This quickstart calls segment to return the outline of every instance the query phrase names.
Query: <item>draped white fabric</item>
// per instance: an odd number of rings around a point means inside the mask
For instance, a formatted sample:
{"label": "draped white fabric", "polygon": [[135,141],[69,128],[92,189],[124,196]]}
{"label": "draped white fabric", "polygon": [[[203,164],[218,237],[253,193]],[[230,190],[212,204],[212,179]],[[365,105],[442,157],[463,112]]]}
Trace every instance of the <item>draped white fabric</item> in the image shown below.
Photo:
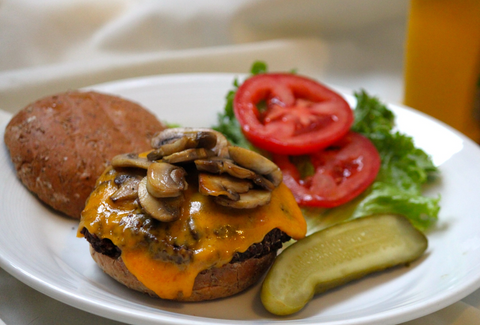
{"label": "draped white fabric", "polygon": [[[408,0],[229,0],[182,0],[170,1],[148,0],[0,0],[0,114],[4,119],[39,97],[107,81],[149,75],[194,72],[248,72],[252,62],[259,59],[267,62],[271,70],[296,70],[331,84],[355,90],[362,88],[386,101],[400,102],[402,98],[403,67],[405,32],[408,7]],[[115,324],[119,323],[75,309],[31,289],[0,269],[0,317],[7,324]],[[461,325],[480,324],[480,293],[476,292],[461,301],[440,311],[404,324],[413,325]]]}

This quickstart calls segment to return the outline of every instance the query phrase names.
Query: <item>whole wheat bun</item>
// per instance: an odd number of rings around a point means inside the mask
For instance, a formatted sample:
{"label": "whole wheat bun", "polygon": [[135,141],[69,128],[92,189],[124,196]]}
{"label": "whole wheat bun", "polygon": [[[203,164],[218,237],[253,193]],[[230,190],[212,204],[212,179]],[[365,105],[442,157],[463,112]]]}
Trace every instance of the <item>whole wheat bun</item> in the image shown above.
{"label": "whole wheat bun", "polygon": [[[218,268],[213,268],[203,271],[196,277],[191,297],[178,297],[174,300],[181,301],[200,301],[211,300],[231,296],[244,290],[256,283],[268,269],[272,264],[276,256],[276,252],[272,252],[259,258],[253,258],[247,259],[241,262],[230,263]],[[148,294],[153,297],[158,297],[155,293],[146,287],[131,273],[128,270],[120,257],[115,259],[97,252],[91,247],[90,252],[95,261],[104,272],[119,282],[131,289]]]}
{"label": "whole wheat bun", "polygon": [[151,113],[136,103],[114,96],[93,92],[73,91],[43,98],[25,107],[12,118],[5,130],[4,140],[9,151],[18,176],[25,186],[47,204],[73,218],[79,218],[88,196],[93,189],[96,180],[108,165],[110,159],[116,155],[128,152],[141,152],[150,149],[150,140],[155,133],[164,129],[163,124]]}

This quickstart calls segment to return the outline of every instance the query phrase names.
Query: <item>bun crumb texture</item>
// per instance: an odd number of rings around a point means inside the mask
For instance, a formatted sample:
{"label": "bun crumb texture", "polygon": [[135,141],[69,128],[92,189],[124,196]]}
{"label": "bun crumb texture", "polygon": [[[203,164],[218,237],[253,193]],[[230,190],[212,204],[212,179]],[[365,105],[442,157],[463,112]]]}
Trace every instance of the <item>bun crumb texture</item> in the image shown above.
{"label": "bun crumb texture", "polygon": [[79,219],[87,198],[93,189],[97,179],[109,164],[110,159],[119,154],[129,152],[142,152],[151,148],[150,141],[154,134],[164,129],[164,125],[150,112],[138,104],[115,96],[91,91],[85,92],[71,91],[40,99],[19,111],[11,120],[5,130],[4,140],[19,178],[26,187],[48,205],[72,218]]}

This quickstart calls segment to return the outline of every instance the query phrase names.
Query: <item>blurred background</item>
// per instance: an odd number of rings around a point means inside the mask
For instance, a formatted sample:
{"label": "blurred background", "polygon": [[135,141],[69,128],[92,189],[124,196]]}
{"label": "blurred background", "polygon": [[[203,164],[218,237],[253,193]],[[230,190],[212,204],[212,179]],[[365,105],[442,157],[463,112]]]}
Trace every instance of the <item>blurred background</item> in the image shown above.
{"label": "blurred background", "polygon": [[14,111],[43,95],[106,81],[144,75],[186,72],[230,72],[247,73],[253,60],[263,59],[268,63],[271,70],[291,70],[292,68],[325,82],[352,89],[364,88],[386,100],[399,102],[402,97],[402,77],[408,0],[301,0],[293,1],[283,0],[179,1],[111,0],[98,1],[90,0],[0,0],[0,104],[4,110]]}
{"label": "blurred background", "polygon": [[297,69],[299,73],[309,75],[326,83],[354,90],[362,88],[386,101],[405,104],[425,112],[457,128],[475,141],[480,141],[479,109],[475,109],[480,68],[480,2],[476,0],[398,0],[232,0],[228,1],[210,0],[199,1],[191,0],[164,1],[146,0],[0,0],[0,109],[13,112],[42,96],[112,80],[159,74],[191,72],[225,72],[246,73],[254,60],[265,60],[272,71]]}

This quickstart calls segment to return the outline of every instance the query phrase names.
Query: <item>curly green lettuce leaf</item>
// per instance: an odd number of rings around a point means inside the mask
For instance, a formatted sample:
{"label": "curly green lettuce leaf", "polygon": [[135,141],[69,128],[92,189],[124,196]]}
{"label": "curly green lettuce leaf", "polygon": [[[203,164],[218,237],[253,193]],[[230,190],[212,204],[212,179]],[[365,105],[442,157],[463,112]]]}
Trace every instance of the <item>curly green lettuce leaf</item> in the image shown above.
{"label": "curly green lettuce leaf", "polygon": [[438,171],[430,156],[421,149],[416,147],[412,138],[406,135],[394,130],[394,114],[375,97],[371,97],[364,90],[354,94],[358,102],[355,108],[355,121],[352,130],[360,133],[369,138],[376,147],[381,157],[381,168],[374,182],[361,197],[345,206],[334,208],[341,211],[331,211],[325,214],[342,214],[342,209],[353,218],[370,215],[376,213],[391,213],[404,215],[411,221],[414,226],[423,231],[427,230],[438,218],[440,197],[425,197],[422,192],[426,183],[432,182],[438,175]]}
{"label": "curly green lettuce leaf", "polygon": [[373,184],[361,195],[355,199],[341,206],[331,209],[303,209],[308,225],[309,233],[317,231],[339,222],[368,215],[384,213],[400,214],[406,216],[417,229],[425,231],[437,221],[440,208],[440,197],[427,197],[422,194],[425,185],[434,181],[438,176],[438,169],[433,163],[431,157],[421,149],[416,147],[412,138],[395,130],[394,114],[382,103],[375,97],[370,96],[364,91],[355,93],[357,103],[354,111],[355,120],[352,130],[360,133],[370,139],[377,149],[381,158],[381,168]]}
{"label": "curly green lettuce leaf", "polygon": [[372,186],[369,194],[360,201],[352,215],[353,218],[375,214],[388,213],[393,213],[406,216],[416,228],[425,231],[436,221],[440,209],[439,204],[440,198],[431,198],[423,196],[418,193],[414,193],[410,191],[404,191],[392,184],[376,181]]}
{"label": "curly green lettuce leaf", "polygon": [[354,94],[357,100],[357,104],[354,113],[354,124],[351,128],[355,131],[363,134],[372,139],[378,138],[380,141],[385,135],[390,133],[395,125],[395,115],[387,107],[376,98],[370,96],[363,90]]}
{"label": "curly green lettuce leaf", "polygon": [[390,110],[375,97],[370,97],[364,90],[354,94],[357,99],[357,104],[354,111],[355,115],[355,122],[351,129],[360,133],[369,138],[376,147],[381,157],[382,164],[377,180],[396,185],[405,190],[420,193],[422,189],[422,185],[428,181],[429,177],[433,177],[439,172],[432,162],[431,157],[422,150],[416,147],[412,138],[399,132],[394,132],[394,115]]}

